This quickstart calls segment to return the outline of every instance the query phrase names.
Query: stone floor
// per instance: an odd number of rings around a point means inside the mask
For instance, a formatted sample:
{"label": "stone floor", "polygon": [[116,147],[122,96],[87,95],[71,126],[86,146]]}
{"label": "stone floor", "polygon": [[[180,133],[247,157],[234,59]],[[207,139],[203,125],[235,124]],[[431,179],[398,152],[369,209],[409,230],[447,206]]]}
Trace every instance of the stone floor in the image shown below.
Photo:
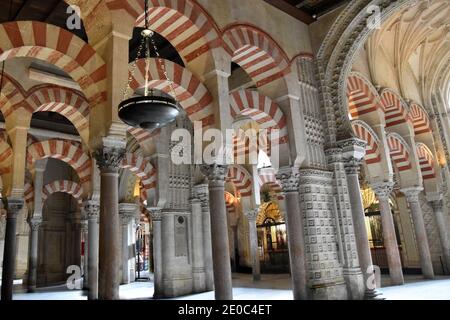
{"label": "stone floor", "polygon": [[[288,300],[292,299],[290,279],[288,275],[263,275],[262,280],[256,284],[251,281],[251,275],[233,274],[233,291],[235,300]],[[389,281],[387,277],[383,277],[382,282],[383,287],[379,290],[387,300],[450,300],[450,277],[439,277],[435,280],[431,281],[424,281],[418,276],[405,276],[406,283],[402,286],[384,287]],[[58,287],[39,289],[37,293],[29,294],[24,292],[20,280],[15,283],[16,289],[14,299],[19,300],[87,300],[86,294],[81,291],[71,291],[64,287]],[[120,299],[151,299],[153,292],[153,284],[150,282],[138,282],[128,285],[120,286]],[[180,300],[210,300],[214,299],[214,292],[205,293],[178,298]]]}

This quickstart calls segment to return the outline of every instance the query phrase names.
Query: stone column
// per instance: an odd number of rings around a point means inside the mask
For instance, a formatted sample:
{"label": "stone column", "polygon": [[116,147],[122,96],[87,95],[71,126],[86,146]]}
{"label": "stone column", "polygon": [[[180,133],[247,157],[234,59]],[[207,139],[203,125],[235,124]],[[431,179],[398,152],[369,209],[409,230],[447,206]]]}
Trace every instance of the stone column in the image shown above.
{"label": "stone column", "polygon": [[201,201],[196,198],[191,199],[192,217],[191,222],[192,220],[193,250],[193,274],[194,292],[204,292],[206,287],[205,282],[205,276],[203,239],[202,214]]}
{"label": "stone column", "polygon": [[162,222],[162,209],[158,208],[148,208],[152,218],[153,247],[154,273],[154,298],[157,299],[163,296],[163,281],[162,258],[162,236],[161,232],[162,228],[161,226]]}
{"label": "stone column", "polygon": [[205,277],[205,281],[206,291],[213,291],[214,289],[213,259],[212,256],[211,229],[209,197],[208,184],[203,184],[195,187],[197,196],[201,202],[202,218],[203,236],[203,240]]}
{"label": "stone column", "polygon": [[443,271],[447,274],[450,274],[450,230],[448,220],[444,212],[443,207],[443,203],[442,199],[434,199],[429,202],[433,210],[435,216],[437,228],[439,233],[439,236],[445,264],[446,268],[447,269]]}
{"label": "stone column", "polygon": [[245,215],[248,220],[249,226],[249,233],[250,251],[252,263],[252,269],[253,281],[257,281],[261,280],[260,263],[259,257],[258,246],[257,230],[256,221],[259,211],[259,209],[254,209],[249,211],[245,212]]}
{"label": "stone column", "polygon": [[233,261],[232,270],[233,272],[237,272],[238,270],[238,253],[237,255],[238,247],[238,226],[236,225],[231,225],[230,228],[231,228],[232,240],[231,238],[232,249],[231,253]]}
{"label": "stone column", "polygon": [[430,279],[434,279],[434,273],[433,268],[426,230],[421,207],[419,200],[419,194],[423,191],[423,187],[414,187],[410,188],[405,188],[400,191],[405,194],[411,213],[415,231],[416,239],[416,243],[418,248],[421,264],[422,272],[425,278]]}
{"label": "stone column", "polygon": [[201,168],[204,175],[208,177],[209,183],[209,196],[211,212],[211,237],[214,278],[215,296],[216,300],[232,300],[233,296],[232,287],[231,265],[229,255],[229,249],[228,232],[225,199],[225,178],[227,171],[227,166],[215,164],[213,165],[202,165]]}
{"label": "stone column", "polygon": [[381,215],[383,236],[384,244],[386,251],[391,281],[391,285],[403,285],[404,281],[400,256],[396,235],[393,217],[390,206],[389,199],[390,195],[393,190],[393,183],[391,182],[386,183],[374,184],[372,188],[377,196],[378,197]]}
{"label": "stone column", "polygon": [[17,217],[20,211],[23,207],[24,203],[22,199],[7,199],[7,212],[5,236],[4,248],[3,263],[2,275],[1,298],[2,301],[12,300],[13,294],[13,287],[14,275],[16,256],[16,239]]}
{"label": "stone column", "polygon": [[100,300],[119,300],[120,271],[120,247],[120,227],[118,209],[118,182],[120,165],[125,153],[125,149],[115,145],[114,141],[109,141],[112,146],[106,146],[96,152],[95,157],[101,173],[101,179],[99,237],[99,281],[98,294]]}
{"label": "stone column", "polygon": [[285,218],[286,222],[288,243],[289,248],[290,266],[293,288],[293,295],[295,300],[304,300],[308,299],[307,277],[305,251],[304,228],[299,203],[299,174],[293,172],[292,168],[281,168],[277,175],[277,180],[281,183],[283,191],[285,195],[286,210],[286,214]]}
{"label": "stone column", "polygon": [[131,247],[132,245],[130,231],[135,218],[137,209],[137,205],[133,203],[121,203],[119,206],[119,214],[122,220],[122,276],[122,284],[127,284],[131,283],[131,265],[130,267],[131,259]]}
{"label": "stone column", "polygon": [[366,226],[364,209],[361,195],[361,191],[359,181],[359,172],[361,164],[361,160],[353,159],[346,163],[345,167],[347,176],[348,191],[350,200],[351,207],[358,253],[359,262],[364,276],[365,290],[365,299],[373,299],[378,295],[376,292],[375,287],[369,287],[372,285],[376,286],[376,283],[369,283],[374,271],[371,253]]}
{"label": "stone column", "polygon": [[88,289],[88,283],[89,279],[88,270],[88,257],[89,253],[88,248],[88,219],[86,215],[82,215],[81,226],[81,230],[82,238],[84,241],[84,252],[82,266],[83,264],[83,289]]}
{"label": "stone column", "polygon": [[33,218],[29,220],[30,231],[29,246],[29,255],[28,270],[28,274],[27,289],[29,293],[35,292],[36,288],[37,276],[38,250],[38,243],[39,229],[42,222],[42,218]]}
{"label": "stone column", "polygon": [[73,256],[73,264],[81,267],[81,222],[79,218],[75,218],[72,220],[73,238],[72,246],[73,250],[72,249]]}
{"label": "stone column", "polygon": [[98,264],[99,248],[99,227],[98,222],[100,207],[99,203],[95,201],[88,201],[84,203],[84,210],[87,215],[88,221],[88,276],[88,285],[89,289],[88,294],[88,300],[98,300],[98,278],[99,268]]}

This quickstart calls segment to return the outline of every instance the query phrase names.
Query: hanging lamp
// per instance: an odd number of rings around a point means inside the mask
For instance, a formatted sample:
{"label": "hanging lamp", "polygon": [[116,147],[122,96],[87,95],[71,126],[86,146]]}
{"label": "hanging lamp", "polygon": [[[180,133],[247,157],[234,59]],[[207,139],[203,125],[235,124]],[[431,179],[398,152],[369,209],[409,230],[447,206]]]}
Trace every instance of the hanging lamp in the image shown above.
{"label": "hanging lamp", "polygon": [[[173,122],[180,113],[177,101],[175,100],[176,94],[173,85],[169,78],[164,64],[159,54],[153,37],[154,32],[149,29],[148,0],[145,0],[145,28],[141,33],[142,39],[137,54],[136,58],[132,65],[127,85],[123,93],[123,101],[119,104],[118,111],[119,118],[125,123],[133,127],[150,130],[163,127]],[[167,96],[157,95],[153,89],[149,89],[149,74],[151,58],[151,46],[153,47],[158,61],[166,79],[169,84],[172,97]],[[137,67],[137,63],[140,58],[143,49],[145,49],[145,79],[144,96],[136,95],[129,98],[129,92],[133,93],[130,85]]]}

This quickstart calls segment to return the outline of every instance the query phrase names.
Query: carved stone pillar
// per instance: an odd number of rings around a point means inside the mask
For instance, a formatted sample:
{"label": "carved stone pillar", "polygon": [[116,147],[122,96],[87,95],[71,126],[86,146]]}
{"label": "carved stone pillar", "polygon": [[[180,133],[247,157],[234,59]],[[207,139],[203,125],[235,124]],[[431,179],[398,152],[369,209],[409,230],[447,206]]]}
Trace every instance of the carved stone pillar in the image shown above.
{"label": "carved stone pillar", "polygon": [[99,252],[99,227],[98,222],[100,207],[99,203],[95,201],[86,201],[83,205],[85,214],[87,215],[88,223],[88,240],[87,261],[88,265],[87,269],[88,273],[88,289],[89,287],[88,296],[89,300],[98,300],[98,280],[99,268],[98,264]]}
{"label": "carved stone pillar", "polygon": [[423,191],[423,187],[415,187],[411,188],[405,188],[400,191],[405,194],[410,210],[414,226],[416,238],[416,242],[419,253],[421,264],[422,272],[425,278],[430,279],[434,279],[434,273],[433,268],[426,230],[421,207],[419,200],[419,194]]}
{"label": "carved stone pillar", "polygon": [[161,226],[162,222],[162,210],[159,208],[148,208],[152,218],[153,248],[154,274],[154,297],[155,299],[159,298],[163,296],[163,281],[162,258],[162,236],[161,232],[162,228]]}
{"label": "carved stone pillar", "polygon": [[248,221],[249,225],[249,233],[250,251],[252,262],[252,267],[253,281],[257,281],[261,280],[260,263],[259,257],[258,246],[257,230],[256,221],[259,211],[259,209],[249,210],[249,211],[245,212],[245,215]]}
{"label": "carved stone pillar", "polygon": [[202,213],[201,202],[198,198],[191,199],[192,217],[192,225],[193,249],[193,272],[194,288],[194,292],[204,292],[206,287],[205,282],[204,252],[203,243]]}
{"label": "carved stone pillar", "polygon": [[37,277],[38,243],[39,229],[42,222],[42,218],[33,218],[29,220],[30,231],[29,246],[29,255],[28,270],[28,274],[27,289],[29,293],[35,292],[36,288]]}
{"label": "carved stone pillar", "polygon": [[119,214],[121,218],[122,226],[122,275],[121,284],[127,284],[131,283],[131,262],[133,256],[134,256],[132,239],[131,232],[135,231],[131,229],[134,223],[136,212],[138,208],[136,204],[132,203],[121,203],[119,206]]}
{"label": "carved stone pillar", "polygon": [[346,163],[345,167],[347,175],[348,190],[349,194],[356,240],[358,252],[359,262],[364,276],[365,290],[365,299],[374,299],[377,295],[375,288],[369,286],[370,277],[372,277],[374,270],[366,225],[365,216],[359,181],[359,172],[362,160],[355,159],[351,159]]}
{"label": "carved stone pillar", "polygon": [[214,291],[213,261],[212,256],[211,231],[210,211],[209,200],[209,193],[207,184],[203,184],[195,187],[196,195],[200,199],[201,203],[202,216],[203,238],[203,248],[205,275],[205,281],[206,291]]}
{"label": "carved stone pillar", "polygon": [[442,199],[431,199],[429,202],[433,210],[435,217],[441,245],[445,266],[446,267],[444,271],[445,274],[450,274],[450,229],[448,221],[443,209],[443,203]]}
{"label": "carved stone pillar", "polygon": [[120,243],[119,239],[120,229],[118,209],[118,182],[120,165],[125,153],[125,149],[113,146],[109,146],[95,152],[95,157],[101,173],[100,217],[99,250],[99,289],[98,291],[100,300],[119,300],[120,271]]}
{"label": "carved stone pillar", "polygon": [[277,175],[277,180],[281,183],[283,191],[285,195],[286,211],[285,217],[287,229],[287,234],[289,249],[290,265],[293,287],[293,295],[295,300],[305,300],[309,298],[307,283],[307,277],[305,253],[304,226],[299,204],[299,174],[293,172],[292,168],[281,168]]}
{"label": "carved stone pillar", "polygon": [[393,215],[391,211],[389,199],[390,195],[393,190],[394,183],[390,182],[371,185],[373,190],[378,197],[381,215],[383,234],[384,245],[386,250],[387,257],[391,281],[391,285],[400,285],[404,284],[404,281],[400,256],[394,225]]}
{"label": "carved stone pillar", "polygon": [[209,195],[210,207],[212,255],[213,261],[215,296],[216,300],[232,300],[233,297],[232,286],[231,265],[229,255],[229,247],[227,221],[225,198],[225,179],[227,172],[227,166],[215,164],[213,165],[202,165],[201,168],[203,174],[208,177],[209,183]]}
{"label": "carved stone pillar", "polygon": [[7,212],[5,236],[4,249],[3,263],[2,276],[1,299],[2,301],[12,300],[13,292],[13,287],[14,275],[16,256],[16,237],[17,221],[17,217],[20,211],[23,207],[24,203],[22,199],[7,199],[7,206],[6,204]]}

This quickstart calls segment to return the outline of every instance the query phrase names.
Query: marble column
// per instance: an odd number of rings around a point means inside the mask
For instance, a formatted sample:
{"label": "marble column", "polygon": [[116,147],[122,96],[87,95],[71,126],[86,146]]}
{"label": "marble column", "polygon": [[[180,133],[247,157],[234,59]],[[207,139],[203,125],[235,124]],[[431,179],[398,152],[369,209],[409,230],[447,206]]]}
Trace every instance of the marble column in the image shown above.
{"label": "marble column", "polygon": [[119,206],[119,214],[121,218],[122,224],[122,277],[121,284],[127,284],[131,283],[131,265],[132,251],[131,232],[132,224],[134,224],[135,215],[138,208],[136,204],[132,203],[121,203]]}
{"label": "marble column", "polygon": [[36,291],[37,276],[38,250],[38,245],[39,229],[42,222],[42,218],[33,218],[29,220],[30,231],[29,244],[29,253],[28,272],[27,290],[30,294]]}
{"label": "marble column", "polygon": [[258,242],[257,231],[256,220],[260,209],[254,209],[246,212],[245,211],[245,215],[248,221],[249,225],[249,234],[250,250],[252,265],[252,269],[253,281],[257,281],[261,280],[260,264],[258,248]]}
{"label": "marble column", "polygon": [[162,258],[162,209],[158,208],[148,208],[152,218],[153,247],[154,279],[154,298],[157,299],[163,296],[163,281]]}
{"label": "marble column", "polygon": [[83,246],[84,251],[82,264],[83,268],[83,289],[87,290],[89,286],[88,285],[89,278],[88,271],[88,253],[89,255],[88,248],[88,219],[84,214],[81,221],[81,228],[82,240],[84,243],[84,248]]}
{"label": "marble column", "polygon": [[445,274],[450,274],[450,229],[448,221],[443,209],[444,205],[442,199],[434,199],[429,202],[433,210],[435,217],[441,245],[446,270],[444,270]]}
{"label": "marble column", "polygon": [[411,188],[406,188],[401,190],[402,193],[405,194],[407,202],[409,206],[413,222],[416,238],[416,242],[419,253],[421,265],[422,272],[425,278],[430,279],[434,279],[434,274],[432,262],[425,225],[423,217],[422,209],[419,200],[419,194],[423,191],[423,187],[413,187]]}
{"label": "marble column", "polygon": [[216,300],[233,300],[231,266],[229,254],[229,246],[227,220],[225,200],[225,179],[227,172],[227,166],[215,164],[213,165],[202,165],[201,168],[204,175],[208,177],[209,183],[209,191],[211,230],[211,239],[214,277],[215,297]]}
{"label": "marble column", "polygon": [[400,255],[396,236],[393,216],[390,205],[389,199],[390,195],[393,190],[393,182],[386,182],[388,183],[373,184],[372,188],[378,198],[382,223],[383,239],[387,257],[391,282],[391,285],[404,285],[404,280]]}
{"label": "marble column", "polygon": [[12,300],[13,294],[13,287],[14,275],[16,256],[16,237],[17,221],[17,217],[20,211],[23,207],[24,203],[22,199],[7,199],[7,206],[6,204],[7,212],[5,236],[4,248],[3,263],[2,275],[1,298],[2,301]]}
{"label": "marble column", "polygon": [[305,300],[309,298],[307,284],[307,277],[305,249],[304,229],[302,215],[299,204],[299,174],[293,172],[292,168],[281,168],[277,175],[277,180],[281,183],[283,191],[285,195],[286,213],[285,217],[287,230],[287,234],[289,250],[290,266],[293,288],[293,295],[295,300]]}
{"label": "marble column", "polygon": [[84,203],[84,210],[87,215],[88,221],[88,253],[87,257],[88,263],[88,289],[89,287],[88,296],[89,300],[98,300],[98,280],[99,268],[98,264],[99,250],[99,226],[98,222],[100,207],[99,203],[96,201],[88,201]]}
{"label": "marble column", "polygon": [[73,238],[72,245],[73,265],[76,265],[81,267],[81,222],[79,218],[74,218],[72,221]]}
{"label": "marble column", "polygon": [[359,181],[359,172],[361,164],[361,161],[354,159],[352,161],[348,161],[345,166],[347,178],[348,191],[349,195],[352,212],[352,216],[354,225],[355,235],[357,245],[359,262],[364,276],[365,290],[365,299],[374,299],[377,295],[375,288],[376,282],[368,284],[373,276],[374,270],[366,225],[364,209],[361,195],[361,191]]}
{"label": "marble column", "polygon": [[232,253],[231,253],[233,261],[232,270],[233,272],[237,272],[238,270],[238,226],[236,225],[230,225],[232,236],[231,242],[232,246]]}
{"label": "marble column", "polygon": [[191,199],[192,217],[192,228],[193,244],[192,242],[193,250],[193,280],[194,292],[204,292],[206,287],[205,282],[205,275],[203,241],[202,214],[201,201],[196,198]]}
{"label": "marble column", "polygon": [[119,168],[125,153],[125,149],[115,146],[111,142],[112,146],[106,146],[96,152],[95,156],[101,175],[100,209],[99,234],[99,276],[98,295],[100,300],[118,300],[119,298],[121,250],[120,239],[120,234],[118,190]]}
{"label": "marble column", "polygon": [[196,193],[201,202],[202,217],[203,239],[203,248],[205,275],[205,286],[206,291],[214,291],[214,284],[213,261],[212,254],[211,231],[210,211],[209,200],[209,193],[207,184],[202,184],[195,187]]}

